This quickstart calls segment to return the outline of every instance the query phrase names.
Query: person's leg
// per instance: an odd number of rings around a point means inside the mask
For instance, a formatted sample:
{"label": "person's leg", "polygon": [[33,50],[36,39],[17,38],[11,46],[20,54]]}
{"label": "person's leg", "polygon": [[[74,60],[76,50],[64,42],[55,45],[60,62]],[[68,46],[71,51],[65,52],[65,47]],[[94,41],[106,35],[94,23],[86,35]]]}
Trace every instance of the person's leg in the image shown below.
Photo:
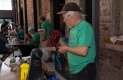
{"label": "person's leg", "polygon": [[[52,59],[52,55],[51,51],[48,51],[48,54],[49,58],[44,62],[52,62],[53,60]],[[47,39],[47,43],[46,47],[50,47],[50,39]]]}
{"label": "person's leg", "polygon": [[71,80],[95,80],[96,76],[96,68],[94,63],[91,63],[89,64],[78,73],[76,74],[72,74],[71,76]]}

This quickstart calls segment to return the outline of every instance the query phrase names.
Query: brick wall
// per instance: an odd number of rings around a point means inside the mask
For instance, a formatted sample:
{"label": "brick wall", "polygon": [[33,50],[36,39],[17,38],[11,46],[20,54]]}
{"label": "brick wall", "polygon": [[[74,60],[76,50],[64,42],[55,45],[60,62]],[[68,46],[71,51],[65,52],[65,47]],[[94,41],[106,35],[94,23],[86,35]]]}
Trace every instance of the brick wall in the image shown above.
{"label": "brick wall", "polygon": [[[27,13],[28,27],[29,27],[33,25],[34,25],[33,20],[33,11],[32,0],[27,0]],[[37,19],[38,19],[38,18],[41,14],[41,10],[42,12],[41,7],[41,0],[37,0]],[[21,7],[23,7],[23,0],[21,0]],[[40,26],[39,22],[37,22],[38,24],[38,26]],[[45,14],[45,13],[44,12],[44,14]],[[38,21],[38,20],[37,20],[37,21]]]}
{"label": "brick wall", "polygon": [[45,16],[47,21],[51,22],[51,14],[50,9],[51,11],[50,4],[50,0],[42,0],[41,4],[42,2],[42,7],[41,5],[42,9],[42,14],[41,15]]}
{"label": "brick wall", "polygon": [[23,7],[23,0],[20,0],[20,3],[22,9]]}
{"label": "brick wall", "polygon": [[32,4],[32,0],[27,0],[27,14],[28,26],[29,27],[33,25],[34,25],[33,20],[33,9]]}
{"label": "brick wall", "polygon": [[120,0],[100,0],[100,54],[99,65],[99,69],[100,75],[99,73],[100,80],[123,80],[123,66],[122,68],[123,64],[123,52],[115,51],[116,50],[107,49],[105,46],[104,38],[109,38],[115,34],[118,30],[118,28],[120,24],[119,21],[120,23],[120,14],[119,16],[120,9],[120,5],[119,7]]}
{"label": "brick wall", "polygon": [[104,47],[105,46],[104,42],[104,38],[109,37],[111,36],[113,29],[113,23],[112,25],[113,21],[112,22],[113,18],[111,17],[113,17],[112,12],[112,0],[100,0],[100,24],[99,22],[100,26],[100,43],[101,47]]}
{"label": "brick wall", "polygon": [[[51,18],[50,14],[51,16],[50,12],[51,8],[50,10],[50,0],[37,0],[37,10],[38,8],[37,13],[37,18],[41,15],[45,16],[47,21],[51,22]],[[28,22],[26,23],[28,23],[28,27],[32,26],[33,24],[34,26],[33,19],[33,11],[32,0],[28,0],[26,1],[27,3],[27,18]],[[20,5],[21,3],[21,7],[23,7],[23,0],[19,1],[21,2]],[[38,25],[39,26],[40,26],[39,22]],[[38,3],[39,2],[41,3]],[[42,5],[42,3],[43,3],[43,4]],[[48,5],[48,6],[47,7],[47,5]],[[19,13],[18,14],[19,16]],[[18,19],[19,19],[19,18],[18,17]],[[19,23],[19,20],[18,21]]]}
{"label": "brick wall", "polygon": [[121,34],[123,35],[123,0],[119,0],[121,1],[120,4],[120,20],[121,24],[120,22],[120,29],[119,27],[120,33]]}
{"label": "brick wall", "polygon": [[123,80],[123,75],[122,77],[123,73],[123,52],[121,52],[117,51],[104,48],[100,48],[100,61],[99,59],[100,65],[99,69],[100,75],[100,80]]}
{"label": "brick wall", "polygon": [[[33,24],[33,11],[32,4],[32,0],[27,0],[26,4],[27,2],[27,22],[28,20],[27,24],[28,22],[28,27],[32,26]],[[20,3],[22,9],[23,7],[23,0],[20,0]],[[19,12],[18,15],[19,17]],[[18,21],[19,23],[19,20]]]}
{"label": "brick wall", "polygon": [[114,4],[113,8],[114,20],[114,24],[115,34],[119,34],[120,30],[119,31],[120,27],[120,3],[119,5],[120,1],[121,0],[113,0],[113,6]]}

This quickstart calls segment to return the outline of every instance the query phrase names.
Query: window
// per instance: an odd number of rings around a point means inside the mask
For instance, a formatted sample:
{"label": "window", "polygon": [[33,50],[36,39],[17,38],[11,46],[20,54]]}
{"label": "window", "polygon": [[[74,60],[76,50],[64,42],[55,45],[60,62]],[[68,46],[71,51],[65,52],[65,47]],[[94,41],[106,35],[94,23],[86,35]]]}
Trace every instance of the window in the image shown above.
{"label": "window", "polygon": [[4,23],[4,19],[0,19],[0,26]]}
{"label": "window", "polygon": [[13,19],[11,18],[0,18],[0,32],[1,30],[1,25],[6,21],[10,22],[9,23],[9,27],[10,25],[12,29],[11,21],[12,23]]}
{"label": "window", "polygon": [[12,10],[12,0],[0,0],[0,10]]}
{"label": "window", "polygon": [[6,22],[7,20],[10,24],[12,21],[12,19],[5,19]]}

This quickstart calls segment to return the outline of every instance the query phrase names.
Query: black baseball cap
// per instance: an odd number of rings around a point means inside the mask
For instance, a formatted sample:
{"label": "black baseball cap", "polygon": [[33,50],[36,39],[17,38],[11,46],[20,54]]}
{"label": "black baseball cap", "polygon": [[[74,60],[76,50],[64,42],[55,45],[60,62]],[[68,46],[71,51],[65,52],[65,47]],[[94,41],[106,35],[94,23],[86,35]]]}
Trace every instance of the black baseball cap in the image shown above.
{"label": "black baseball cap", "polygon": [[69,11],[76,11],[81,12],[80,8],[77,4],[73,2],[68,2],[70,3],[65,4],[61,11],[56,14],[63,14]]}

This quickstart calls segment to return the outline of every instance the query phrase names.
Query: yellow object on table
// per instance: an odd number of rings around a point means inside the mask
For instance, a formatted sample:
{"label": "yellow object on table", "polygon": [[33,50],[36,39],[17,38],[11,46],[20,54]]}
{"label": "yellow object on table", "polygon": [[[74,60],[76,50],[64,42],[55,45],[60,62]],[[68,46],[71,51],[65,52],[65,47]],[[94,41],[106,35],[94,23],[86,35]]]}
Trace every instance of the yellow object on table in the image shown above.
{"label": "yellow object on table", "polygon": [[28,63],[24,63],[20,66],[21,70],[21,75],[20,80],[27,80],[28,71],[29,67],[29,64]]}

